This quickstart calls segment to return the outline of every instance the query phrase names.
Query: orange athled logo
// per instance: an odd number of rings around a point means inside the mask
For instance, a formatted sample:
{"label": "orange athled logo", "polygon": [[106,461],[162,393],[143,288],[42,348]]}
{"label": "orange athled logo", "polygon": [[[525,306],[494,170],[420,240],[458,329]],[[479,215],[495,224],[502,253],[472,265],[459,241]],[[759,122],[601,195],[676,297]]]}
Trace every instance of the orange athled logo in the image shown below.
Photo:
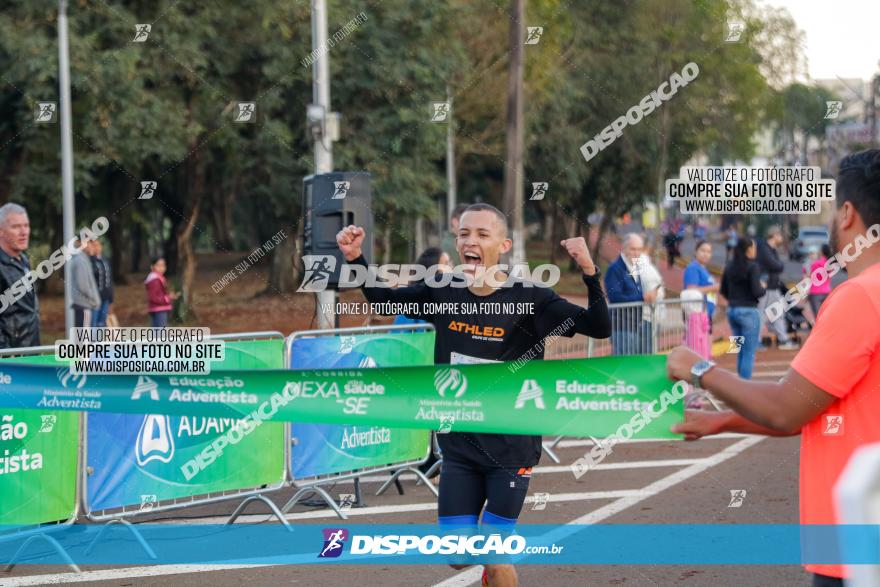
{"label": "orange athled logo", "polygon": [[499,338],[504,336],[505,330],[500,327],[484,326],[467,324],[460,321],[451,321],[449,324],[449,329],[458,332],[462,332],[478,336],[495,337]]}

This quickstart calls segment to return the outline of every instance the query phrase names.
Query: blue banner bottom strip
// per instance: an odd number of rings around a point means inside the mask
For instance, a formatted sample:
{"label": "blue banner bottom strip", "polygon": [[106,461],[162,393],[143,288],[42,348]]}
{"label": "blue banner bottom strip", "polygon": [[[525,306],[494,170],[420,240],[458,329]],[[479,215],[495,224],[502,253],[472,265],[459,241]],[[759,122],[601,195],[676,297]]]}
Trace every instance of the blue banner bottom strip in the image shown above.
{"label": "blue banner bottom strip", "polygon": [[[156,554],[151,559],[131,529],[122,526],[78,525],[40,529],[59,543],[74,562],[81,565],[229,564],[482,564],[495,562],[565,565],[659,565],[663,564],[722,565],[875,564],[880,564],[880,526],[874,525],[592,525],[519,525],[512,531],[485,526],[478,528],[455,528],[433,525],[334,525],[302,524],[287,528],[278,524],[246,525],[142,524],[133,527]],[[34,541],[16,559],[17,564],[60,565],[69,562],[44,541]],[[0,566],[11,562],[31,531],[15,533],[17,528],[0,525]]]}

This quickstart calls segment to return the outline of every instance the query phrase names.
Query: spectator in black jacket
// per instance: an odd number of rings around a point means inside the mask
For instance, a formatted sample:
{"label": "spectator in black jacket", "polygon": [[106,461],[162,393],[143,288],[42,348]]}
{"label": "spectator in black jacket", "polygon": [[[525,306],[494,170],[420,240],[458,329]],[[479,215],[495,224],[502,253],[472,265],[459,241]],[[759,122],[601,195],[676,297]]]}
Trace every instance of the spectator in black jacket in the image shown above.
{"label": "spectator in black jacket", "polygon": [[101,300],[101,304],[93,314],[92,319],[92,326],[97,327],[107,327],[107,315],[112,311],[113,295],[114,293],[111,267],[107,259],[102,256],[102,244],[100,240],[96,239],[89,242],[92,252],[91,261],[96,283]]}
{"label": "spectator in black jacket", "polygon": [[758,241],[758,255],[757,259],[762,275],[766,276],[766,292],[759,303],[758,309],[760,313],[762,324],[766,322],[768,330],[776,334],[778,348],[785,350],[794,350],[798,347],[790,342],[784,315],[770,322],[765,312],[767,307],[773,304],[781,298],[780,287],[781,282],[780,277],[784,269],[784,263],[779,257],[778,248],[783,242],[782,230],[777,226],[773,226],[768,229],[766,241]]}
{"label": "spectator in black jacket", "polygon": [[759,340],[761,322],[757,308],[759,301],[765,294],[765,290],[760,281],[760,270],[755,260],[757,253],[756,243],[750,238],[743,235],[738,241],[733,253],[733,258],[726,266],[722,275],[720,292],[728,301],[728,320],[739,350],[737,358],[737,373],[744,379],[750,379],[752,372]]}
{"label": "spectator in black jacket", "polygon": [[39,303],[36,292],[32,285],[16,300],[11,299],[17,294],[9,291],[12,286],[20,281],[31,269],[28,257],[25,252],[29,244],[30,227],[27,212],[23,207],[13,203],[8,203],[0,207],[0,292],[4,293],[0,304],[0,348],[16,348],[40,345]]}

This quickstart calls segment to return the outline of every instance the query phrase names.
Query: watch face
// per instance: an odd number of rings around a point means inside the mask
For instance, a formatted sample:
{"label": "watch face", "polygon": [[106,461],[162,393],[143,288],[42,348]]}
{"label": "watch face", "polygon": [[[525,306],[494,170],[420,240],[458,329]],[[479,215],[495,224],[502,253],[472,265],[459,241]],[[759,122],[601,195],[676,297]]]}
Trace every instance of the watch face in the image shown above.
{"label": "watch face", "polygon": [[713,366],[715,366],[713,362],[705,360],[701,360],[694,365],[692,369],[692,373],[698,376],[701,376]]}

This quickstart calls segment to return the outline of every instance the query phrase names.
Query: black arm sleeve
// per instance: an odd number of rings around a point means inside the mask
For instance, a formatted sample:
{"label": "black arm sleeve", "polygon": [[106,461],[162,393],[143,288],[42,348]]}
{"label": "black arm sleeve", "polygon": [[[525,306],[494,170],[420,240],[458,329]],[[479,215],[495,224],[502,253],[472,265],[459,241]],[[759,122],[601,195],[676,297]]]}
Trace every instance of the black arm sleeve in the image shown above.
{"label": "black arm sleeve", "polygon": [[751,264],[749,271],[749,283],[752,294],[755,298],[760,298],[764,295],[766,290],[762,285],[760,279],[760,270],[755,264]]}
{"label": "black arm sleeve", "polygon": [[729,301],[729,271],[726,267],[722,274],[720,288],[720,294]]}
{"label": "black arm sleeve", "polygon": [[[418,284],[401,288],[381,287],[370,287],[362,284],[361,289],[366,299],[373,304],[383,304],[387,303],[398,304],[416,304],[420,307],[422,303],[431,303],[431,289],[423,282]],[[365,266],[370,270],[366,259],[362,255],[348,264]],[[419,313],[408,313],[407,317],[418,318],[430,321],[430,316],[423,316]]]}
{"label": "black arm sleeve", "polygon": [[599,277],[583,275],[583,280],[588,289],[588,309],[571,303],[561,297],[550,289],[546,289],[544,294],[540,296],[535,308],[536,314],[535,322],[538,333],[542,338],[554,334],[570,337],[577,333],[600,339],[608,338],[611,334],[611,323],[607,304]]}

